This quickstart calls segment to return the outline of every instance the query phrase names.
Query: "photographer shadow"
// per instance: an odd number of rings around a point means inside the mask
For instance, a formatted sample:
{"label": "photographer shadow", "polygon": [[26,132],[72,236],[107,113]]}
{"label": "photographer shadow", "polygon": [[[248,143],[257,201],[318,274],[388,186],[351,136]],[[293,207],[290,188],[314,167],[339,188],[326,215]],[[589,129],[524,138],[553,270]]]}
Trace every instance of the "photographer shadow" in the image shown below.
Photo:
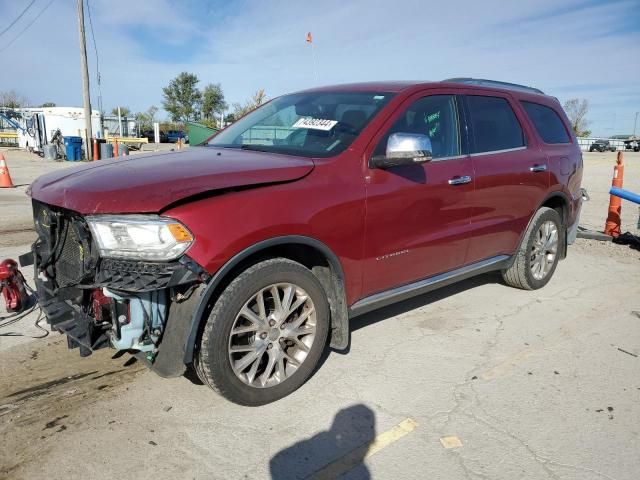
{"label": "photographer shadow", "polygon": [[270,470],[271,478],[275,480],[301,479],[305,478],[320,479],[334,479],[347,472],[351,472],[350,478],[367,479],[371,478],[368,468],[363,462],[369,447],[375,439],[375,413],[365,405],[359,404],[341,410],[337,413],[329,430],[321,432],[309,438],[296,443],[274,455],[270,461]]}

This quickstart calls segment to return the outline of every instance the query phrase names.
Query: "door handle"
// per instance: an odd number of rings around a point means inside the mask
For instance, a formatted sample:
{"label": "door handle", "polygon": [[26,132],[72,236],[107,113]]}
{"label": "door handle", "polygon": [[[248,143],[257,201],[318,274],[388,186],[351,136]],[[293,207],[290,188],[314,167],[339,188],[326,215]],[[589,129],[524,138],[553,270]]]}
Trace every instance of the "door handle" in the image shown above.
{"label": "door handle", "polygon": [[535,165],[529,168],[531,169],[528,169],[532,172],[543,172],[547,170],[547,166],[544,164],[540,164],[542,165]]}
{"label": "door handle", "polygon": [[460,185],[469,183],[473,180],[470,176],[457,176],[448,180],[449,185]]}

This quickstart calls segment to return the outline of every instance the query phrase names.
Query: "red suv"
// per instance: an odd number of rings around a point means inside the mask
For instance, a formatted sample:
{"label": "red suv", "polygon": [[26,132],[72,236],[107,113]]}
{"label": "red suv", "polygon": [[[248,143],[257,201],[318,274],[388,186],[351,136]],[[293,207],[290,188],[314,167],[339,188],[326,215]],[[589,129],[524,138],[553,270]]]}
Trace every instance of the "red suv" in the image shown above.
{"label": "red suv", "polygon": [[487,80],[455,79],[426,83],[368,83],[318,88],[276,98],[212,137],[206,146],[99,162],[42,176],[30,187],[38,239],[33,247],[39,302],[53,328],[67,335],[69,349],[77,347],[83,356],[105,346],[133,352],[160,375],[172,378],[193,367],[202,381],[232,401],[246,405],[263,405],[293,392],[311,375],[328,341],[335,350],[349,347],[349,319],[378,308],[487,271],[501,271],[508,286],[538,290],[550,279],[576,233],[581,202],[582,157],[559,101],[533,88]]}

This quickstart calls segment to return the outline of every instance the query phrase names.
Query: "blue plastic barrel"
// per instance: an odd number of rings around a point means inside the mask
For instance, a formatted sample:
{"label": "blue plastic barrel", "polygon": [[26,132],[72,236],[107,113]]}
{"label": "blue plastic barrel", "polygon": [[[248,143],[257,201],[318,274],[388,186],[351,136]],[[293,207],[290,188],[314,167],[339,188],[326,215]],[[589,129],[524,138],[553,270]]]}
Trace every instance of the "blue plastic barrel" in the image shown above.
{"label": "blue plastic barrel", "polygon": [[82,160],[82,137],[72,136],[64,137],[65,153],[68,161],[78,161]]}

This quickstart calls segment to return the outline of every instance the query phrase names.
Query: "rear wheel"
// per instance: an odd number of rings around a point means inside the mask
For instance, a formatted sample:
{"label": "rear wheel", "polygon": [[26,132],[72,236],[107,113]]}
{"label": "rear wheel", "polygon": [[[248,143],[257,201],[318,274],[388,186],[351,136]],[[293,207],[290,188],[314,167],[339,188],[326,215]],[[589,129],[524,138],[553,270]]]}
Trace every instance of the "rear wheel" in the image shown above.
{"label": "rear wheel", "polygon": [[521,245],[510,268],[502,271],[503,280],[509,285],[518,288],[529,290],[539,289],[548,283],[554,273],[558,263],[563,229],[561,218],[557,211],[543,206],[535,214],[524,237]]}
{"label": "rear wheel", "polygon": [[275,401],[291,393],[301,386],[311,374],[318,363],[326,342],[329,324],[329,308],[324,289],[312,272],[300,264],[287,259],[279,258],[261,262],[251,267],[238,276],[224,291],[214,306],[207,320],[203,333],[197,366],[199,374],[208,385],[231,401],[242,405],[257,406]]}

